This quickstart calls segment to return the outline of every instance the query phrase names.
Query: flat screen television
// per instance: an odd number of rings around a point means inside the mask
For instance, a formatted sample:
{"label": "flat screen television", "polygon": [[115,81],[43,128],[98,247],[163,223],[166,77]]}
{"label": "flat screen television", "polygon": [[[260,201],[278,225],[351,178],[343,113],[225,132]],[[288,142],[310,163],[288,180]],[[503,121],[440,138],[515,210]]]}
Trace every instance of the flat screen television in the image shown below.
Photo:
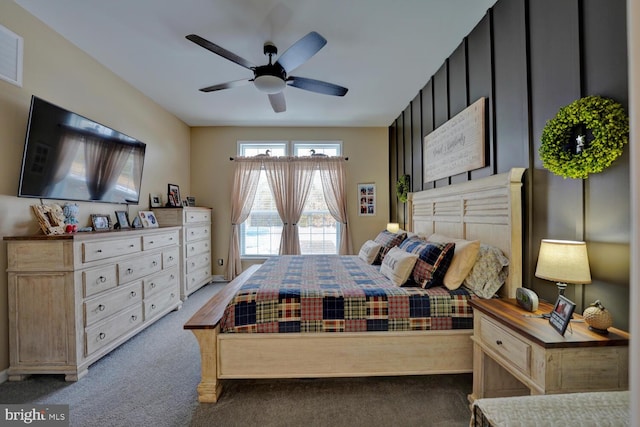
{"label": "flat screen television", "polygon": [[139,200],[146,145],[138,140],[34,96],[32,96],[21,169],[18,196],[45,199],[100,202],[118,204],[137,204]]}

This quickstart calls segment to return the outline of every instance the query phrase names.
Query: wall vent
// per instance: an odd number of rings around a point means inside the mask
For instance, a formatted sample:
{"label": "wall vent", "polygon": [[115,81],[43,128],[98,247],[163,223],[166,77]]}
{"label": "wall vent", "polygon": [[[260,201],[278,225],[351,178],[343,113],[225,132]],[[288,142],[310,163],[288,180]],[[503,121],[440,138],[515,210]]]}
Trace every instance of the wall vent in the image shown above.
{"label": "wall vent", "polygon": [[23,39],[0,24],[0,79],[4,80],[21,87],[22,86],[23,60]]}

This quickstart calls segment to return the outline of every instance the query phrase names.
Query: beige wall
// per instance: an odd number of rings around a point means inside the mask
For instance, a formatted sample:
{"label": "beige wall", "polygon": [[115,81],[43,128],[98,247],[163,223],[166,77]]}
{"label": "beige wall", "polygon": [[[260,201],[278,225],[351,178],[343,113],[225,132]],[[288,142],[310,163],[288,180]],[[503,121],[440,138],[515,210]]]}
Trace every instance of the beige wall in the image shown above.
{"label": "beige wall", "polygon": [[[388,132],[387,128],[292,128],[264,127],[204,127],[191,129],[191,187],[198,205],[213,207],[213,274],[225,275],[230,231],[230,195],[232,187],[233,163],[228,159],[237,154],[237,141],[249,140],[343,140],[343,154],[349,158],[347,174],[349,211],[349,220],[355,252],[367,240],[375,237],[388,221],[389,209]],[[367,183],[372,182],[376,184],[377,200],[377,214],[373,216],[358,216],[357,205],[357,183]],[[224,259],[225,267],[219,267],[216,261],[220,258]]]}
{"label": "beige wall", "polygon": [[[58,35],[11,1],[0,1],[0,24],[22,37],[24,41],[24,62],[23,87],[18,87],[0,79],[0,145],[3,151],[0,160],[0,234],[4,236],[33,234],[39,231],[29,205],[40,203],[38,199],[16,198],[28,112],[32,94],[127,134],[146,143],[147,149],[142,186],[141,205],[130,205],[129,214],[134,215],[140,209],[148,209],[148,194],[152,192],[165,194],[167,182],[179,184],[184,195],[189,193],[189,127],[140,93],[118,77]],[[0,373],[8,367],[8,339],[7,274],[0,274]],[[113,214],[123,206],[100,203],[80,203],[80,225],[88,225],[89,213]],[[6,244],[0,246],[0,271],[6,271]]]}

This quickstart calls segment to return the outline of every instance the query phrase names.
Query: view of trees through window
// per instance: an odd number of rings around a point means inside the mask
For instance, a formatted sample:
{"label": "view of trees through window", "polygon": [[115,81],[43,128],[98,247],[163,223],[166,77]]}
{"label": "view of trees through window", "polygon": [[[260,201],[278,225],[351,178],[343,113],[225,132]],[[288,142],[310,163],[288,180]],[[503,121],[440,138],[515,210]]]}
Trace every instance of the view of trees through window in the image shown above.
{"label": "view of trees through window", "polygon": [[[279,251],[282,228],[282,222],[278,214],[273,196],[264,171],[261,174],[255,200],[249,217],[241,226],[241,256],[260,256],[277,255]],[[314,174],[311,188],[301,217],[298,226],[301,250],[302,254],[334,254],[338,253],[339,229],[335,220],[329,212],[324,198],[320,174],[317,170]],[[270,150],[269,155],[274,156],[292,155],[299,156],[310,156],[313,149],[316,154],[325,154],[331,156],[341,155],[341,142],[303,142],[271,141],[269,142],[239,142],[239,155],[244,156],[252,156],[265,153]]]}

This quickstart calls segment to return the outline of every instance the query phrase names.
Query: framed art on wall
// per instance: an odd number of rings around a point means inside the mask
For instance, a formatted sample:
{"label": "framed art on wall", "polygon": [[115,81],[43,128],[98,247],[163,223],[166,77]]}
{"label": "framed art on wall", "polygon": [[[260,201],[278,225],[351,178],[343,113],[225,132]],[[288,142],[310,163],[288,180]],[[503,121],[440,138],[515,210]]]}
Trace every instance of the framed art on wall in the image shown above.
{"label": "framed art on wall", "polygon": [[374,183],[365,183],[361,184],[358,184],[358,200],[359,212],[358,210],[360,216],[372,216],[376,214],[376,187]]}

